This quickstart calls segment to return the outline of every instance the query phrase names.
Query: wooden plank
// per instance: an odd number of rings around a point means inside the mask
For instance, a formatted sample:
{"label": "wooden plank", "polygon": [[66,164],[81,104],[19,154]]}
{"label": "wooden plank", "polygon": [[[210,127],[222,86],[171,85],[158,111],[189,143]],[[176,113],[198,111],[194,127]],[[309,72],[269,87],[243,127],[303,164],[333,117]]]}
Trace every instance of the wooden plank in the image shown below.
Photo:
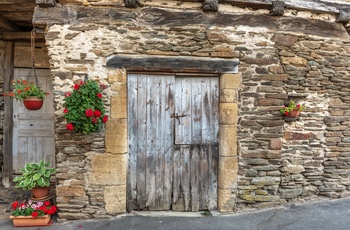
{"label": "wooden plank", "polygon": [[175,120],[175,144],[192,144],[192,113],[191,109],[192,105],[191,99],[192,101],[192,85],[191,78],[183,78],[179,77],[181,78],[176,78],[175,83],[176,87],[175,106],[175,116],[179,116]]}
{"label": "wooden plank", "polygon": [[200,178],[199,166],[201,163],[199,153],[200,152],[199,145],[195,144],[192,144],[190,148],[190,180],[191,186],[190,184],[191,192],[191,210],[195,212],[200,210],[200,205],[201,201],[200,200],[201,196],[200,195],[202,191],[199,185],[199,181],[201,180],[205,180],[205,178]]}
{"label": "wooden plank", "polygon": [[[4,119],[3,130],[3,161],[2,180],[3,184],[7,189],[12,183],[13,163],[12,148],[12,139],[13,113],[12,109],[13,103],[13,99],[9,97],[4,97]],[[11,82],[13,79],[13,68],[14,46],[14,42],[6,42],[5,50],[4,75],[3,82],[4,80],[4,92],[9,92],[11,89]]]}
{"label": "wooden plank", "polygon": [[[1,40],[10,41],[25,41],[29,42],[31,38],[31,33],[29,32],[5,32],[1,34],[0,35]],[[35,39],[36,45],[37,47],[38,43],[39,42],[43,42],[45,41],[45,37],[44,33],[36,33]]]}
{"label": "wooden plank", "polygon": [[208,152],[208,156],[209,174],[208,172],[209,178],[209,188],[208,209],[211,210],[217,210],[217,204],[218,200],[217,196],[217,192],[218,184],[217,186],[218,180],[218,166],[219,152],[218,143],[214,143],[207,146],[209,147]]}
{"label": "wooden plank", "polygon": [[211,100],[210,109],[210,120],[213,121],[209,123],[210,130],[211,142],[209,143],[218,143],[219,139],[219,119],[218,121],[219,115],[219,78],[211,78],[209,79],[210,85],[210,102]]}
{"label": "wooden plank", "polygon": [[172,194],[173,192],[172,203],[174,204],[178,202],[180,198],[181,192],[181,173],[182,169],[181,160],[181,150],[180,145],[176,145],[174,146],[173,163],[173,179]]}
{"label": "wooden plank", "polygon": [[185,211],[187,211],[190,209],[191,199],[191,177],[190,170],[191,165],[190,160],[190,145],[181,145],[180,147],[181,161],[181,183],[180,181],[181,187],[181,191],[184,198],[185,204]]}
{"label": "wooden plank", "polygon": [[157,116],[156,118],[157,113],[155,104],[155,100],[157,96],[157,91],[154,87],[154,78],[147,76],[147,84],[146,107],[147,125],[146,129],[147,137],[147,142],[146,147],[147,145],[146,158],[146,194],[147,198],[146,203],[146,207],[149,207],[149,210],[155,210],[155,178],[156,158],[155,154],[156,150],[156,136]]}
{"label": "wooden plank", "polygon": [[200,204],[199,209],[202,210],[209,210],[209,204],[208,206],[209,200],[209,188],[214,185],[212,185],[210,179],[209,181],[210,177],[211,170],[209,164],[208,165],[209,159],[209,150],[206,144],[203,144],[198,147],[200,147],[199,152],[200,150],[199,157],[199,163],[198,161],[199,167],[199,179],[200,177],[199,184],[199,188]]}
{"label": "wooden plank", "polygon": [[164,95],[163,108],[163,114],[162,118],[164,121],[164,132],[162,137],[164,144],[164,165],[163,178],[164,182],[163,187],[164,187],[163,192],[163,210],[170,210],[172,202],[172,194],[173,172],[173,167],[172,169],[173,161],[173,155],[174,147],[173,149],[174,139],[174,119],[171,118],[171,116],[174,112],[174,92],[175,80],[174,76],[168,76],[163,80],[164,84],[163,86],[164,90],[163,95]]}
{"label": "wooden plank", "polygon": [[147,199],[146,195],[146,169],[147,153],[146,155],[147,149],[147,128],[146,111],[147,113],[146,107],[147,101],[145,96],[147,92],[147,77],[138,77],[137,103],[138,107],[137,108],[137,115],[138,131],[137,138],[134,142],[138,142],[137,157],[137,203],[138,207],[146,207],[146,203]]}
{"label": "wooden plank", "polygon": [[128,78],[128,111],[128,149],[129,157],[128,161],[127,188],[127,210],[130,211],[136,209],[138,209],[137,204],[137,176],[142,176],[137,174],[137,165],[138,143],[138,121],[137,123],[138,115],[137,111],[138,109],[137,99],[138,85],[138,80],[136,75],[130,75],[129,73]]}
{"label": "wooden plank", "polygon": [[163,71],[167,72],[171,71],[178,72],[195,72],[218,73],[229,72],[234,73],[238,73],[238,59],[211,58],[201,57],[181,57],[177,56],[173,57],[167,56],[144,56],[140,55],[136,56],[132,55],[113,55],[107,59],[106,67],[115,68],[124,68],[129,71],[146,71],[151,69],[155,71]]}
{"label": "wooden plank", "polygon": [[191,125],[192,135],[191,139],[192,144],[198,143],[196,144],[198,144],[202,142],[202,109],[203,111],[202,102],[202,79],[200,78],[191,78],[192,86],[191,84],[192,90],[192,95],[191,102],[192,100],[191,115]]}

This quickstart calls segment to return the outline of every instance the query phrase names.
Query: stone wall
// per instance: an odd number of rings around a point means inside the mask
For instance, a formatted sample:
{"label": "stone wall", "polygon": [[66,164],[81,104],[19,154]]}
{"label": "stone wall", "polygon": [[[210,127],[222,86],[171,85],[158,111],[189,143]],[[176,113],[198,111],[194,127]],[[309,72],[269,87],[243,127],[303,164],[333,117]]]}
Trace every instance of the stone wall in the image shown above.
{"label": "stone wall", "polygon": [[[4,115],[4,102],[3,97],[0,97],[0,165],[2,168],[3,164],[3,133]],[[4,76],[5,48],[6,43],[2,41],[0,41],[0,85],[1,83],[0,91],[1,95],[3,92],[3,82]],[[2,170],[0,168],[0,181],[2,178],[1,174]]]}
{"label": "stone wall", "polygon": [[[334,17],[300,13],[300,18],[289,12],[283,20],[291,20],[291,25],[274,27],[280,18],[266,16],[268,11],[254,11],[231,9],[224,13],[245,16],[244,24],[227,25],[215,24],[153,25],[149,22],[115,20],[98,16],[69,24],[48,26],[46,36],[53,78],[56,110],[57,186],[57,202],[60,209],[59,216],[60,220],[75,219],[106,218],[125,211],[125,195],[127,154],[126,121],[126,71],[105,68],[106,58],[114,54],[184,56],[235,58],[240,59],[239,72],[242,78],[233,88],[221,88],[221,103],[237,104],[238,124],[220,124],[220,134],[226,138],[220,147],[229,143],[229,137],[234,144],[227,145],[234,151],[229,157],[234,166],[238,155],[238,170],[224,171],[233,178],[228,178],[222,184],[235,178],[235,182],[219,191],[219,196],[225,197],[226,211],[232,211],[238,207],[275,205],[295,199],[306,199],[322,195],[332,197],[347,196],[350,189],[349,169],[350,121],[346,116],[350,114],[349,78],[350,41],[343,25],[334,23]],[[92,78],[110,86],[106,96],[106,105],[111,117],[105,130],[91,135],[80,135],[68,133],[65,129],[62,104],[64,92],[69,91],[74,82],[81,80],[86,73]],[[278,110],[290,99],[306,104],[307,108],[298,119],[283,118]],[[223,159],[219,167],[228,167]],[[258,15],[270,21],[259,20]]]}

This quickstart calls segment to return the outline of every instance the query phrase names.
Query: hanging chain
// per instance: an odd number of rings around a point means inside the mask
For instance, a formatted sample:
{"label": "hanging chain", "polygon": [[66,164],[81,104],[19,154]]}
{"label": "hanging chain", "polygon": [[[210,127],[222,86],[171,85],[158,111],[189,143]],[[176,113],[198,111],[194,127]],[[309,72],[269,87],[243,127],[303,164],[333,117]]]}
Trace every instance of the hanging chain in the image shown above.
{"label": "hanging chain", "polygon": [[32,64],[34,67],[35,59],[35,28],[33,28],[33,30],[31,32],[31,58]]}

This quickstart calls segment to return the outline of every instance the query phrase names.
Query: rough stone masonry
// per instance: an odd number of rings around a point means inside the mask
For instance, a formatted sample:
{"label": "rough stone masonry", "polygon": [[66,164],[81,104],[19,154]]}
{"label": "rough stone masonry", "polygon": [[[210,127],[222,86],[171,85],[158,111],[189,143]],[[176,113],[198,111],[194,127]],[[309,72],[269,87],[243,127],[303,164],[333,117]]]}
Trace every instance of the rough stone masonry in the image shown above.
{"label": "rough stone masonry", "polygon": [[[342,23],[336,23],[334,15],[287,10],[282,18],[270,16],[268,10],[252,10],[234,7],[229,4],[220,4],[218,13],[202,13],[200,2],[146,1],[143,6],[135,9],[125,9],[119,1],[61,1],[61,5],[46,9],[36,9],[36,15],[50,11],[58,21],[51,20],[47,25],[45,36],[49,52],[54,88],[56,110],[57,198],[60,220],[77,219],[107,218],[126,211],[126,175],[128,155],[127,130],[127,118],[126,69],[110,69],[105,66],[106,59],[112,55],[121,54],[137,57],[154,55],[175,57],[182,56],[239,59],[238,73],[232,76],[233,81],[220,76],[220,106],[229,108],[229,113],[222,113],[220,132],[222,142],[220,146],[225,152],[219,166],[222,170],[219,176],[219,206],[221,212],[230,212],[238,208],[268,206],[301,199],[311,199],[319,196],[336,197],[348,196],[350,188],[350,105],[350,67],[350,39]],[[62,106],[64,94],[74,82],[79,80],[87,73],[93,79],[110,86],[105,103],[111,118],[104,131],[90,135],[69,134],[65,129]],[[305,104],[307,108],[298,119],[283,118],[278,110],[290,99]],[[39,16],[35,22],[40,23]]]}

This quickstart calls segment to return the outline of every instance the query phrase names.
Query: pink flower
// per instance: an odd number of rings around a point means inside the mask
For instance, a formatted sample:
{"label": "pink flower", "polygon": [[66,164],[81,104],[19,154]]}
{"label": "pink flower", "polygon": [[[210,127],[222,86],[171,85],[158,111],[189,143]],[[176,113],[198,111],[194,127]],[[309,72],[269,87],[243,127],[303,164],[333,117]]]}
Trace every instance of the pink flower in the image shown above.
{"label": "pink flower", "polygon": [[92,117],[94,114],[93,110],[92,109],[88,109],[85,111],[85,115],[88,117]]}
{"label": "pink flower", "polygon": [[74,127],[72,123],[68,123],[70,124],[67,124],[66,129],[71,131],[74,130]]}
{"label": "pink flower", "polygon": [[97,110],[94,111],[94,116],[96,117],[100,117],[101,115],[101,111]]}

